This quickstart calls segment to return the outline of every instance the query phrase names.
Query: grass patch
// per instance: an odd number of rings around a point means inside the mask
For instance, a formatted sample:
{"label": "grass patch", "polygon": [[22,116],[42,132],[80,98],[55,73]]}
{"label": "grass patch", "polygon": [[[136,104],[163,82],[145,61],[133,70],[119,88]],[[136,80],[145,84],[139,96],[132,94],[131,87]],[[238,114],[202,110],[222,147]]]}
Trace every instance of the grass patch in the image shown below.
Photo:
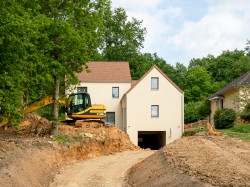
{"label": "grass patch", "polygon": [[192,136],[196,134],[196,133],[203,132],[208,132],[208,129],[206,127],[202,126],[196,126],[198,127],[194,128],[185,129],[182,135],[185,136]]}
{"label": "grass patch", "polygon": [[246,124],[242,122],[239,122],[235,124],[232,128],[233,131],[235,132],[246,133],[250,133],[250,124]]}
{"label": "grass patch", "polygon": [[53,140],[58,142],[61,143],[69,143],[78,142],[82,142],[83,138],[82,136],[78,136],[70,137],[66,135],[59,135],[57,136],[53,136],[52,140],[53,138]]}
{"label": "grass patch", "polygon": [[188,131],[184,131],[182,135],[185,136],[192,136],[196,134],[195,130],[190,130]]}
{"label": "grass patch", "polygon": [[231,137],[236,137],[244,140],[250,142],[250,133],[246,133],[236,132],[233,130],[233,128],[229,129],[219,129],[221,130],[216,129],[216,131],[222,132],[222,133],[227,135]]}

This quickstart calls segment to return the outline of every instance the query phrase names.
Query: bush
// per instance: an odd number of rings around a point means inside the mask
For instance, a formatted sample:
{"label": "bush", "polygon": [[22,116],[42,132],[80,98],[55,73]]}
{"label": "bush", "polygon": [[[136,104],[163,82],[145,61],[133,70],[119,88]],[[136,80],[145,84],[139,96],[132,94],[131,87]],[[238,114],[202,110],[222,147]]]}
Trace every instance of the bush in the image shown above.
{"label": "bush", "polygon": [[214,117],[214,122],[215,128],[220,129],[225,129],[233,127],[234,123],[235,118],[236,120],[236,115],[235,111],[234,111],[231,109],[219,109],[217,110],[216,111]]}
{"label": "bush", "polygon": [[245,133],[250,133],[250,124],[247,124],[241,121],[237,123],[233,126],[232,131],[236,132]]}
{"label": "bush", "polygon": [[196,122],[199,120],[205,119],[209,116],[210,112],[210,104],[207,102],[201,101],[197,101],[199,102],[190,102],[186,104],[185,103],[184,110],[184,118],[185,124],[189,123]]}
{"label": "bush", "polygon": [[240,115],[241,119],[248,120],[246,121],[250,121],[250,103],[248,103],[245,107],[241,114]]}

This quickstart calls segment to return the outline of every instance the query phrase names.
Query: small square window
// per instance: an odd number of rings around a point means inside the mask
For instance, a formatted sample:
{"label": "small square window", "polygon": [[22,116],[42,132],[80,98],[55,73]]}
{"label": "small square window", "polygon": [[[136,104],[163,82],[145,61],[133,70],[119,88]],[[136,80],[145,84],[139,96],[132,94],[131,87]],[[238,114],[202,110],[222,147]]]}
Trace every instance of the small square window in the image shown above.
{"label": "small square window", "polygon": [[104,120],[105,123],[111,124],[115,124],[115,112],[107,112],[106,114],[106,118]]}
{"label": "small square window", "polygon": [[159,89],[159,81],[158,77],[151,77],[151,89]]}
{"label": "small square window", "polygon": [[151,117],[159,117],[159,105],[151,105]]}
{"label": "small square window", "polygon": [[119,87],[112,87],[112,97],[115,98],[119,98]]}
{"label": "small square window", "polygon": [[87,94],[87,87],[77,87],[77,93],[82,93],[86,92]]}

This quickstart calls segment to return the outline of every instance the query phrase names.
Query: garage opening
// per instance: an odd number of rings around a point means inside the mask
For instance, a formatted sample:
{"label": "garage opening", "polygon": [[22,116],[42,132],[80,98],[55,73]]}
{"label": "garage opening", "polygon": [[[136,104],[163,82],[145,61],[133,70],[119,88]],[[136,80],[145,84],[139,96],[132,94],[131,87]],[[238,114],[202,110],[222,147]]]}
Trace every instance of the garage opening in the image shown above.
{"label": "garage opening", "polygon": [[142,148],[149,148],[153,150],[157,150],[161,148],[166,145],[166,131],[138,131],[138,146],[140,146]]}

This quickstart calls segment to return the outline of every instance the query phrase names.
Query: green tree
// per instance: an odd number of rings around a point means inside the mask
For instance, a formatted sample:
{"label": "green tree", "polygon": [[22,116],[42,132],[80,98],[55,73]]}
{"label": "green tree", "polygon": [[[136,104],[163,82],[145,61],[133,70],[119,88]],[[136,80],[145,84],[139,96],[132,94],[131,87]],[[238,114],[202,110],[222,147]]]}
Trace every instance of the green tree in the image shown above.
{"label": "green tree", "polygon": [[185,87],[185,81],[187,73],[187,68],[182,64],[178,62],[179,63],[176,63],[174,70],[175,68],[175,72],[172,78],[173,82],[174,81],[183,91]]}
{"label": "green tree", "polygon": [[185,74],[185,81],[184,86],[185,98],[185,102],[187,103],[191,101],[200,101],[206,99],[210,94],[212,90],[211,77],[207,70],[206,69],[202,67],[197,66],[195,67],[189,68],[187,72]]}
{"label": "green tree", "polygon": [[185,115],[184,117],[184,121],[185,123],[189,123],[196,122],[196,121],[208,118],[208,117],[210,113],[210,103],[207,101],[200,101],[194,102],[192,101],[186,104],[185,103],[184,110]]}
{"label": "green tree", "polygon": [[103,59],[109,61],[130,61],[135,55],[140,53],[141,48],[143,48],[144,37],[147,30],[141,26],[142,22],[134,18],[130,21],[128,21],[126,13],[124,9],[120,8],[114,9],[113,11],[109,8],[107,8],[105,14],[103,18],[105,27],[104,31],[104,35],[102,39],[102,45],[101,50]]}
{"label": "green tree", "polygon": [[72,80],[76,81],[75,73],[82,71],[84,63],[98,54],[97,50],[100,45],[100,40],[104,26],[102,18],[104,14],[103,11],[106,7],[110,7],[110,1],[106,0],[87,1],[47,0],[37,0],[33,1],[19,0],[12,0],[7,2],[0,2],[1,11],[0,15],[1,27],[0,43],[1,63],[3,67],[0,71],[2,80],[4,81],[0,88],[0,94],[1,116],[10,116],[14,118],[15,113],[20,113],[21,108],[24,103],[22,98],[37,98],[46,93],[53,93],[54,101],[53,128],[52,133],[57,134],[58,124],[57,126],[58,112],[58,101],[60,80],[64,81],[66,76],[68,81]]}
{"label": "green tree", "polygon": [[102,0],[90,1],[42,0],[37,1],[40,6],[37,10],[40,14],[44,16],[44,20],[41,20],[41,27],[42,39],[38,44],[43,53],[42,59],[47,70],[47,74],[53,78],[54,84],[53,98],[54,98],[52,134],[56,135],[58,132],[58,104],[60,80],[66,76],[70,81],[70,78],[75,78],[75,73],[83,70],[83,65],[97,54],[97,49],[99,45],[99,38],[102,33],[101,30],[103,26],[102,18],[104,7],[109,6],[109,1]]}
{"label": "green tree", "polygon": [[20,111],[24,104],[23,99],[30,83],[36,79],[36,77],[28,76],[34,69],[34,65],[32,62],[38,54],[34,52],[36,49],[35,45],[32,42],[36,41],[37,37],[37,23],[32,15],[31,15],[32,9],[26,9],[24,1],[11,1],[1,1],[0,4],[0,60],[1,64],[0,73],[0,118],[10,117],[10,124],[14,125],[16,121],[21,115]]}

